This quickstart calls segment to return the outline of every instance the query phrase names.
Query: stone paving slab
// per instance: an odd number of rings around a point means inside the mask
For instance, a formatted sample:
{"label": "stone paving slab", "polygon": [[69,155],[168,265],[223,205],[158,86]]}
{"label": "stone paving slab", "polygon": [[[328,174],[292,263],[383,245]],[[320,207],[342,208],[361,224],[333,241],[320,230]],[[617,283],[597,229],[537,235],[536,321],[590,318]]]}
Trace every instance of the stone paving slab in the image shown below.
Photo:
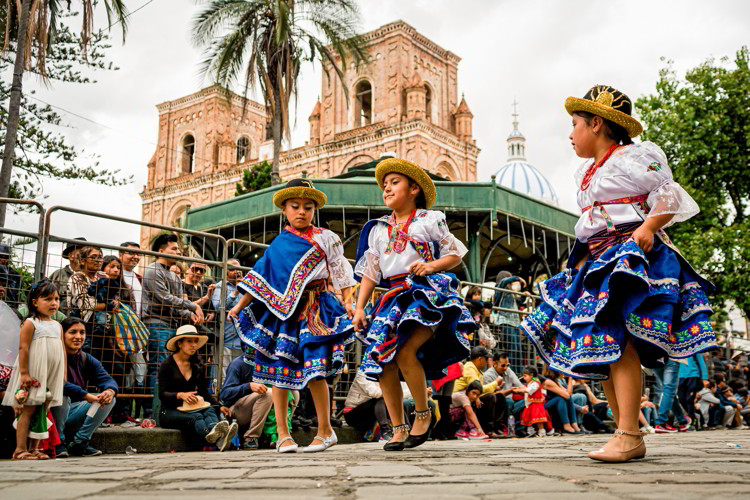
{"label": "stone paving slab", "polygon": [[221,500],[242,498],[343,499],[429,500],[498,499],[536,499],[550,497],[554,500],[627,499],[674,499],[747,498],[750,491],[750,431],[716,431],[647,437],[648,454],[646,459],[626,464],[600,464],[587,459],[586,451],[600,447],[608,436],[572,436],[519,440],[429,442],[419,449],[387,454],[378,443],[339,445],[321,454],[280,455],[271,450],[250,451],[143,454],[19,462],[4,461],[0,463],[0,500],[111,499],[132,500],[136,498]]}

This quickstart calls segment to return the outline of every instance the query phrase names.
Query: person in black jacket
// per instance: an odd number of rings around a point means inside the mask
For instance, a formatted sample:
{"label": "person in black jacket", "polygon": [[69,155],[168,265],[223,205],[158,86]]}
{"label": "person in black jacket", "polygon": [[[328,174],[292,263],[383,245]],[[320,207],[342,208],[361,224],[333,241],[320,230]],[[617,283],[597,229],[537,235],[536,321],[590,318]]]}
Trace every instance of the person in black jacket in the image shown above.
{"label": "person in black jacket", "polygon": [[197,354],[198,350],[206,344],[209,337],[199,334],[194,325],[183,325],[176,332],[166,343],[166,350],[173,352],[160,366],[158,380],[159,395],[162,407],[159,416],[159,422],[162,427],[182,430],[196,449],[202,449],[208,444],[216,444],[221,452],[227,450],[238,430],[237,422],[230,424],[225,420],[219,422],[219,416],[212,406],[217,406],[225,418],[231,415],[229,408],[220,405],[213,394],[209,393],[207,380],[204,366]]}
{"label": "person in black jacket", "polygon": [[258,440],[263,430],[264,424],[273,404],[272,389],[262,384],[252,382],[254,363],[253,356],[246,352],[243,356],[235,358],[228,366],[226,377],[220,393],[221,400],[225,405],[230,407],[231,414],[243,431],[244,441],[243,449],[258,449],[259,445]]}
{"label": "person in black jacket", "polygon": [[[101,455],[101,451],[89,446],[89,442],[94,432],[109,415],[115,403],[115,397],[119,389],[115,381],[105,370],[99,360],[82,350],[86,335],[85,325],[80,318],[69,317],[62,321],[63,341],[67,356],[67,380],[64,385],[62,406],[51,408],[62,442],[56,449],[56,456],[61,459],[70,455],[83,456],[92,456]],[[96,387],[99,393],[89,393],[87,387]]]}

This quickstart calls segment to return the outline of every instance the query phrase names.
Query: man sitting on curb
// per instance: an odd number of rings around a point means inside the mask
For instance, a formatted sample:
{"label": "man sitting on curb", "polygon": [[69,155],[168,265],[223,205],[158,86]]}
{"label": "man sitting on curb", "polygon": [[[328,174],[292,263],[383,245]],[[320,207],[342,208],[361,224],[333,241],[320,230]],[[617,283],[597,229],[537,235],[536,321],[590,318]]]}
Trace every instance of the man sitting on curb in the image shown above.
{"label": "man sitting on curb", "polygon": [[220,393],[220,398],[224,405],[230,408],[232,418],[236,420],[244,437],[244,449],[258,449],[259,445],[258,440],[263,430],[264,424],[273,404],[272,395],[272,389],[260,384],[252,382],[253,376],[254,360],[249,350],[246,346],[246,353],[242,356],[235,358],[228,366],[225,380]]}
{"label": "man sitting on curb", "polygon": [[[504,380],[503,384],[498,386],[495,393],[497,397],[505,397],[508,408],[508,416],[512,415],[515,418],[517,434],[522,431],[523,427],[519,425],[521,414],[525,406],[523,397],[512,397],[516,392],[514,389],[524,385],[510,367],[509,358],[506,352],[499,352],[494,354],[489,368],[484,372],[483,381],[484,384],[490,384],[500,376]],[[507,425],[507,419],[502,423]]]}
{"label": "man sitting on curb", "polygon": [[[88,445],[93,434],[110,413],[114,405],[118,387],[114,380],[105,370],[98,360],[82,350],[85,339],[85,324],[78,318],[69,317],[62,322],[64,348],[67,355],[67,381],[64,386],[63,406],[52,407],[52,412],[63,444],[59,445],[56,450],[56,457],[63,458],[71,455],[78,456],[93,456],[102,455],[101,451]],[[97,394],[90,393],[85,389],[90,386],[96,386],[101,392]]]}

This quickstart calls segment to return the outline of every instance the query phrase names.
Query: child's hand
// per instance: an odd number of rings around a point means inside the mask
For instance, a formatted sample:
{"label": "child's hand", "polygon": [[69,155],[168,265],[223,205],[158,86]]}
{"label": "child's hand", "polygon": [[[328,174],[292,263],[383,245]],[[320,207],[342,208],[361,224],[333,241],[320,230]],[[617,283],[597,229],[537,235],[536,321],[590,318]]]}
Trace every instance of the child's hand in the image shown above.
{"label": "child's hand", "polygon": [[345,307],[349,318],[351,319],[353,318],[355,314],[355,310],[351,303],[347,303],[349,302],[345,303]]}
{"label": "child's hand", "polygon": [[432,274],[436,272],[435,266],[431,263],[423,262],[418,262],[410,266],[409,271],[412,274],[419,276],[424,276]]}
{"label": "child's hand", "polygon": [[645,253],[651,251],[653,244],[654,232],[648,227],[644,224],[643,224],[634,231],[632,238],[639,246]]}
{"label": "child's hand", "polygon": [[364,309],[357,308],[353,316],[352,321],[355,331],[361,331],[367,327],[367,322],[365,313]]}
{"label": "child's hand", "polygon": [[227,314],[227,318],[233,318],[239,320],[239,317],[242,309],[239,304],[236,304]]}
{"label": "child's hand", "polygon": [[26,374],[27,375],[21,375],[20,378],[20,388],[23,389],[27,390],[30,388],[34,385],[34,380],[30,375]]}

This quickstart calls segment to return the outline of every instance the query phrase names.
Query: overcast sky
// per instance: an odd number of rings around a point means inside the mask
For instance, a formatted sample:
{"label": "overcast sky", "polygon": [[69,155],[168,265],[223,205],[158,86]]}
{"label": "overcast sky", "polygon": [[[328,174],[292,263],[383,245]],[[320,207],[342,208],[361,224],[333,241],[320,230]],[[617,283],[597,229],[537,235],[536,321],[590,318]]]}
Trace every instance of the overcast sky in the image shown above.
{"label": "overcast sky", "polygon": [[[479,149],[479,180],[487,180],[507,160],[506,138],[512,128],[511,115],[514,96],[519,102],[520,128],[527,138],[527,158],[551,180],[565,209],[576,210],[572,172],[578,162],[567,139],[571,122],[562,105],[567,95],[581,96],[595,83],[614,85],[634,99],[654,91],[664,57],[673,60],[679,74],[711,57],[733,57],[737,49],[750,43],[750,0],[674,0],[611,2],[588,0],[543,1],[439,0],[360,0],[363,32],[401,18],[438,44],[460,56],[459,86],[474,114],[474,133]],[[120,32],[115,29],[109,57],[121,70],[94,74],[99,83],[85,86],[56,83],[46,89],[33,76],[24,80],[25,90],[35,89],[39,98],[92,121],[61,112],[67,127],[61,129],[75,146],[100,155],[102,164],[134,175],[135,182],[127,187],[105,188],[80,181],[45,183],[46,206],[63,205],[139,218],[141,213],[139,194],[147,180],[147,163],[154,152],[158,127],[156,104],[184,96],[209,84],[198,77],[199,50],[191,46],[190,33],[192,19],[200,7],[190,0],[156,0],[132,16],[126,45],[120,45]],[[137,226],[91,224],[90,219],[59,214],[53,217],[54,235],[77,236],[116,244],[126,239],[138,240]],[[320,69],[309,64],[302,69],[297,122],[291,146],[301,146],[308,137],[308,117],[320,89]],[[29,229],[36,224],[30,218],[11,216],[8,224]],[[96,28],[107,26],[100,5]],[[131,11],[149,0],[128,0]]]}

